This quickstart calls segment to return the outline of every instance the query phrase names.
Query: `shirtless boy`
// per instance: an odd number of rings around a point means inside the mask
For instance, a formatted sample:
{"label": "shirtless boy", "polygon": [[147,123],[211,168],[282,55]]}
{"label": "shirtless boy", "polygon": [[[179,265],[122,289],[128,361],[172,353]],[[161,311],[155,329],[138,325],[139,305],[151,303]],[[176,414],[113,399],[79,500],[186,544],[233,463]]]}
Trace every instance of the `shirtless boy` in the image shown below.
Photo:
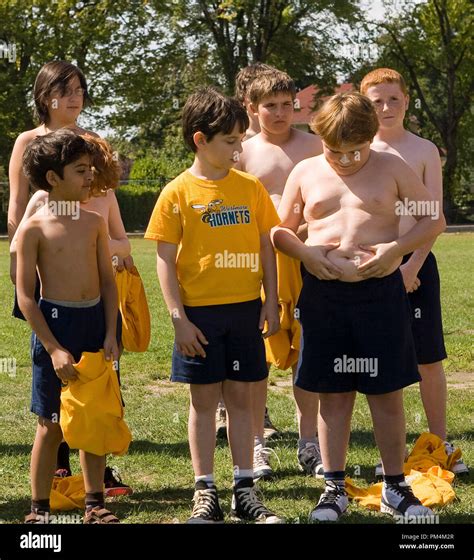
{"label": "shirtless boy", "polygon": [[[420,383],[420,391],[430,433],[435,434],[443,440],[448,455],[454,452],[454,445],[447,441],[446,413],[447,403],[447,386],[442,360],[447,357],[444,341],[440,297],[440,281],[436,259],[431,250],[434,240],[409,254],[404,256],[400,270],[402,274],[412,313],[412,327],[418,363],[418,369],[422,379]],[[404,117],[409,104],[409,97],[404,79],[397,71],[387,68],[379,68],[367,74],[361,82],[361,93],[367,96],[374,103],[379,121],[379,128],[371,147],[374,151],[391,153],[401,157],[413,170],[423,182],[434,198],[438,211],[442,213],[442,171],[438,149],[433,143],[410,132],[404,128]],[[400,236],[405,233],[416,223],[407,210],[400,218]],[[466,474],[470,471],[461,458],[453,464],[453,471],[456,475]],[[376,467],[376,477],[383,475],[381,462]]]}
{"label": "shirtless boy", "polygon": [[[298,304],[303,334],[303,344],[295,384],[305,390],[319,393],[320,405],[318,428],[326,488],[310,517],[311,521],[335,521],[347,510],[348,500],[345,488],[345,464],[353,406],[357,391],[367,395],[377,444],[381,454],[384,470],[381,511],[398,516],[423,516],[432,514],[413,494],[403,475],[403,468],[406,437],[403,403],[403,388],[419,381],[414,345],[410,327],[409,306],[399,267],[403,256],[434,239],[445,227],[445,217],[414,213],[416,225],[399,237],[399,216],[396,211],[400,201],[409,200],[417,207],[425,209],[432,196],[414,172],[396,155],[371,151],[370,144],[378,129],[377,115],[372,102],[357,92],[333,95],[316,115],[311,127],[323,140],[323,155],[308,159],[298,164],[289,176],[279,209],[282,222],[275,230],[274,243],[279,250],[302,261],[306,271]],[[304,244],[296,235],[302,214],[308,226],[308,238]]]}
{"label": "shirtless boy", "polygon": [[[66,128],[34,139],[27,148],[23,157],[25,175],[35,187],[49,191],[49,204],[25,221],[19,230],[18,241],[17,285],[19,306],[32,328],[33,389],[31,411],[39,417],[31,459],[32,511],[26,518],[26,523],[48,523],[50,491],[56,464],[57,451],[62,439],[62,433],[59,421],[61,385],[78,378],[72,363],[78,363],[83,352],[97,352],[103,348],[106,359],[119,360],[116,336],[117,310],[117,294],[108,245],[107,229],[103,218],[96,213],[80,209],[80,213],[50,211],[51,207],[56,205],[71,209],[87,198],[93,176],[91,165],[91,147],[85,139]],[[80,457],[86,493],[84,523],[115,523],[119,520],[104,507],[103,484],[106,458],[80,450]],[[35,301],[36,268],[41,282],[41,298],[39,304]]]}
{"label": "shirtless boy", "polygon": [[[287,177],[298,162],[322,153],[322,146],[319,136],[300,131],[291,127],[296,92],[294,82],[286,73],[273,69],[259,74],[249,86],[250,109],[258,118],[262,131],[244,143],[239,165],[240,169],[258,177],[268,191],[277,210],[279,205]],[[267,362],[285,370],[291,367],[294,377],[300,344],[300,328],[294,313],[301,286],[300,262],[277,251],[278,296],[279,300],[281,331],[265,340]],[[312,476],[322,476],[322,466],[316,431],[318,404],[318,395],[293,386],[299,426],[298,461],[301,469]],[[256,477],[268,478],[273,473],[269,461],[269,453],[264,440],[264,420],[267,395],[267,380],[260,382],[255,392],[255,431],[254,468]],[[303,239],[306,233],[304,225],[300,232]]]}

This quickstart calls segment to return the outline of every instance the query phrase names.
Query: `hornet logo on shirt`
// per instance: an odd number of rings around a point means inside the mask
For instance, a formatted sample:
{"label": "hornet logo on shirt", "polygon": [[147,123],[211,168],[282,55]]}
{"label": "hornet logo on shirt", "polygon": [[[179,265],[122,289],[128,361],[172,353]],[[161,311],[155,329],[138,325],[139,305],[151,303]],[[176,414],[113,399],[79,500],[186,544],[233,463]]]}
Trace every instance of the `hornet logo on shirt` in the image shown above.
{"label": "hornet logo on shirt", "polygon": [[201,213],[201,218],[202,222],[210,225],[210,227],[218,227],[234,225],[246,224],[250,223],[250,211],[248,207],[244,205],[240,206],[221,206],[223,199],[215,199],[206,204],[192,204],[191,207],[195,210]]}

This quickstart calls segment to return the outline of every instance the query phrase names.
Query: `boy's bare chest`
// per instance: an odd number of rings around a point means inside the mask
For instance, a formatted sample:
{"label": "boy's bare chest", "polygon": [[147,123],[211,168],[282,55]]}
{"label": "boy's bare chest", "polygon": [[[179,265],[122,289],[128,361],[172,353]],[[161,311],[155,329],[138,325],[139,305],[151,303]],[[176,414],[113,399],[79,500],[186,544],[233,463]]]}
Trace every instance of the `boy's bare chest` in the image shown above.
{"label": "boy's bare chest", "polygon": [[299,157],[290,150],[284,150],[277,146],[270,148],[263,148],[254,150],[249,152],[245,159],[245,171],[257,177],[262,183],[270,194],[275,194],[282,195],[288,177],[295,165],[300,161],[301,157]]}
{"label": "boy's bare chest", "polygon": [[59,258],[71,263],[87,259],[92,255],[95,259],[96,251],[97,235],[78,220],[70,220],[49,225],[44,232],[40,243],[43,256],[50,259]]}
{"label": "boy's bare chest", "polygon": [[401,145],[396,145],[392,146],[387,144],[374,144],[374,149],[377,151],[383,151],[397,156],[404,160],[411,168],[423,182],[424,176],[424,167],[425,169],[424,154],[420,151],[420,147],[411,142]]}
{"label": "boy's bare chest", "polygon": [[368,177],[361,176],[356,179],[348,177],[344,179],[340,177],[328,176],[321,178],[306,179],[301,189],[305,207],[305,215],[314,219],[319,219],[338,210],[358,209],[372,215],[395,215],[395,204],[398,199],[398,192],[396,183],[392,178],[381,175]]}

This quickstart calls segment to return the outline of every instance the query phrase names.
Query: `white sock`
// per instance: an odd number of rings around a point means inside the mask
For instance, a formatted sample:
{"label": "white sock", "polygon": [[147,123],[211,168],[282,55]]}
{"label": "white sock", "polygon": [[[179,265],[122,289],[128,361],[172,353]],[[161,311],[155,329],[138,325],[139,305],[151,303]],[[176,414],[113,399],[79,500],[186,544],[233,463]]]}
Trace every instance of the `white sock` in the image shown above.
{"label": "white sock", "polygon": [[205,484],[211,485],[209,484],[214,484],[214,474],[212,473],[210,474],[198,476],[195,476],[195,483],[199,482],[197,481],[203,481],[207,483]]}
{"label": "white sock", "polygon": [[234,485],[238,482],[243,479],[251,478],[253,481],[253,469],[242,469],[234,468]]}

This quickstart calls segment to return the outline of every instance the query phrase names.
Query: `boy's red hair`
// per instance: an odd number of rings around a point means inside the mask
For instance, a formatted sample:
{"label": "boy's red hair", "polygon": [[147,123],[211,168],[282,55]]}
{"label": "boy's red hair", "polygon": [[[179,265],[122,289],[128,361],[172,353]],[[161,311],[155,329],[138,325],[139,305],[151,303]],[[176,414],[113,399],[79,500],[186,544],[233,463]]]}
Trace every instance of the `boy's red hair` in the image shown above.
{"label": "boy's red hair", "polygon": [[117,157],[117,153],[113,151],[109,143],[102,138],[93,136],[89,134],[82,135],[91,146],[93,151],[92,160],[92,164],[95,170],[94,177],[91,186],[91,196],[103,196],[108,189],[114,189],[118,187],[121,174],[121,167]]}
{"label": "boy's red hair", "polygon": [[388,68],[378,68],[365,75],[361,82],[360,91],[364,96],[369,88],[384,83],[398,83],[399,86],[404,95],[408,95],[408,90],[403,76],[395,70]]}

